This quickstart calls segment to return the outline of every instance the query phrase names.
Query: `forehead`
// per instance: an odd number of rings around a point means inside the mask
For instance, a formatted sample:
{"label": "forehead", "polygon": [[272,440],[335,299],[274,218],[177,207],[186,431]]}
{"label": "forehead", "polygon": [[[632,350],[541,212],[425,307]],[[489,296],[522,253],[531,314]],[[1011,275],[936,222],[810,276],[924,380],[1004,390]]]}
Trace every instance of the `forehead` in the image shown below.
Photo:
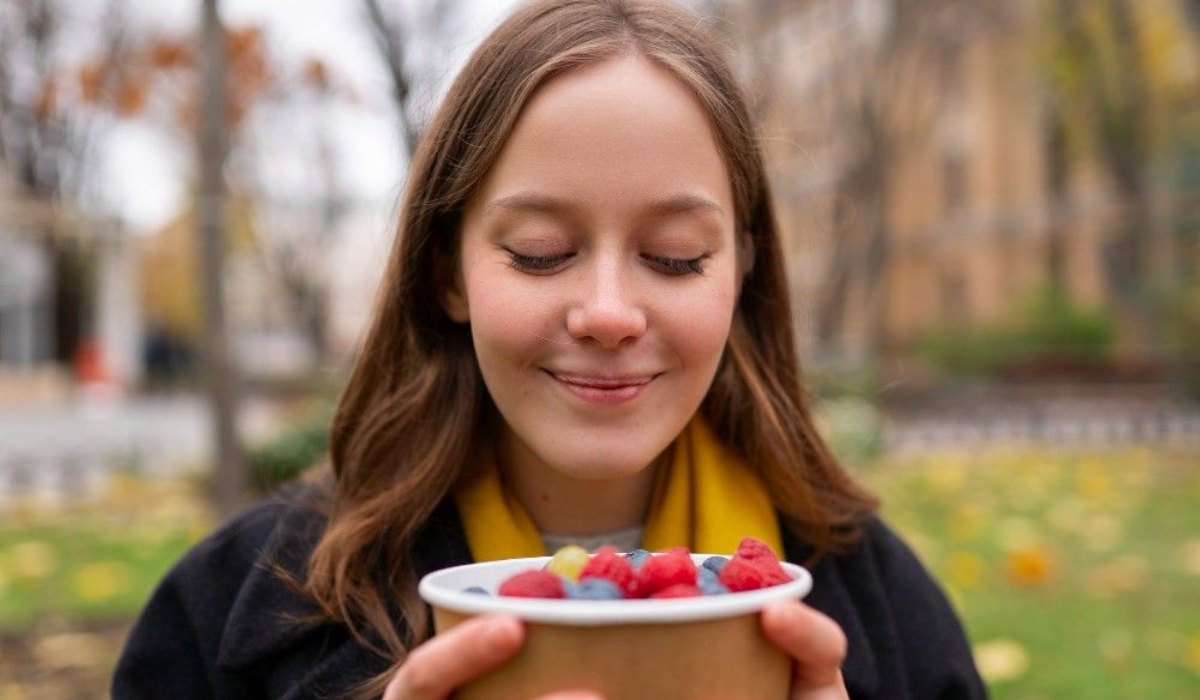
{"label": "forehead", "polygon": [[599,206],[627,205],[642,198],[660,200],[687,195],[715,200],[732,217],[733,205],[730,178],[709,114],[689,87],[667,69],[639,55],[629,54],[567,71],[541,86],[525,106],[499,156],[484,181],[475,202],[484,205],[490,200],[532,191],[562,198],[587,200]]}

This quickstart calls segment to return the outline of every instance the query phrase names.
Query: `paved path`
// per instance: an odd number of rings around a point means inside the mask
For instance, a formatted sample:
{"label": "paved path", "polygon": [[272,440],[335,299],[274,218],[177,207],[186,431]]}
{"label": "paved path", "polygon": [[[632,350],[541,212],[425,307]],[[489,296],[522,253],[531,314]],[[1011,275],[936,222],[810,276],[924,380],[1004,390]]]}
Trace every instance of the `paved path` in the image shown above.
{"label": "paved path", "polygon": [[944,447],[973,447],[1001,443],[1030,443],[1069,447],[1102,447],[1130,444],[1143,444],[1168,447],[1200,448],[1200,406],[1180,399],[1166,385],[1087,385],[1079,386],[1038,386],[992,387],[943,392],[891,400],[886,407],[885,448],[891,451],[908,451]]}
{"label": "paved path", "polygon": [[[212,453],[210,443],[211,421],[205,401],[197,395],[82,400],[62,405],[34,406],[25,409],[9,405],[0,407],[0,507],[18,493],[73,495],[93,491],[114,470],[126,470],[153,477],[204,469]],[[251,401],[243,405],[241,424],[244,435],[251,440],[269,435],[278,427],[273,408],[265,402]]]}

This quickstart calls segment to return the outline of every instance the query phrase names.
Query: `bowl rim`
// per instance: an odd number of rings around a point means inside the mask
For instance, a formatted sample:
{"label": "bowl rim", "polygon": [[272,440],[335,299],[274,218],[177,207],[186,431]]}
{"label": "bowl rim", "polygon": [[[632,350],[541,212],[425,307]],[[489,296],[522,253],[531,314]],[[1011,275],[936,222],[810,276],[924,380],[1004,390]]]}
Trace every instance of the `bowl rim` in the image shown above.
{"label": "bowl rim", "polygon": [[[478,572],[480,568],[495,569],[511,573],[544,566],[552,557],[542,556],[467,564],[434,571],[422,577],[418,586],[419,596],[432,606],[465,615],[500,613],[514,614],[525,621],[559,625],[584,626],[697,622],[754,613],[773,602],[802,599],[811,591],[812,577],[805,568],[789,562],[780,562],[784,569],[792,578],[790,582],[752,591],[736,592],[723,595],[667,599],[575,600],[524,598],[470,593],[449,586],[445,581],[468,571]],[[698,565],[713,554],[695,554],[691,558]]]}

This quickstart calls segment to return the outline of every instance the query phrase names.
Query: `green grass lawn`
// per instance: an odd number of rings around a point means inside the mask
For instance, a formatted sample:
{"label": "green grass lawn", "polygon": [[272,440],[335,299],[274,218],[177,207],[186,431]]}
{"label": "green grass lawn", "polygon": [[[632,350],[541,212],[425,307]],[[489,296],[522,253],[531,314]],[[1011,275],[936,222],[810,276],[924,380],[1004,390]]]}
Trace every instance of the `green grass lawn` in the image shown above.
{"label": "green grass lawn", "polygon": [[1130,449],[1100,454],[1005,450],[880,459],[859,471],[885,499],[885,516],[907,536],[925,562],[939,576],[963,616],[985,676],[997,700],[1026,700],[1058,698],[1192,700],[1200,699],[1200,455]]}
{"label": "green grass lawn", "polygon": [[30,503],[0,513],[0,634],[18,634],[50,621],[56,625],[89,624],[129,621],[144,604],[154,585],[182,552],[211,526],[193,490],[186,483],[146,484],[120,477],[101,499],[64,508],[40,506]]}
{"label": "green grass lawn", "polygon": [[[997,700],[1126,699],[1200,700],[1200,455],[1130,450],[1091,454],[1025,450],[991,450],[876,459],[856,469],[885,499],[885,517],[903,533],[944,584],[964,618],[983,671]],[[62,510],[29,506],[0,512],[0,635],[38,635],[49,629],[63,642],[62,632],[130,621],[172,561],[213,526],[189,484],[145,484],[123,478],[101,499]]]}

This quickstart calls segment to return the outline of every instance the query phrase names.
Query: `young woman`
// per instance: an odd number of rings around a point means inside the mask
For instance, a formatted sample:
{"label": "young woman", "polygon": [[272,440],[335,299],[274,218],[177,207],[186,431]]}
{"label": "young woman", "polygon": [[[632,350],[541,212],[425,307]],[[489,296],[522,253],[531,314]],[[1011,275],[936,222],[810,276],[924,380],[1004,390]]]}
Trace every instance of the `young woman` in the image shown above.
{"label": "young woman", "polygon": [[412,163],[399,229],[369,332],[333,423],[330,469],[234,521],[190,552],[162,583],[133,631],[116,672],[114,698],[384,697],[388,700],[438,699],[517,652],[523,637],[518,620],[481,617],[434,639],[414,583],[427,571],[469,561],[540,554],[568,540],[656,549],[683,544],[696,551],[732,551],[743,535],[759,536],[814,573],[814,590],[806,601],[772,607],[761,615],[764,634],[796,660],[792,699],[984,697],[961,627],[942,594],[907,549],[873,514],[875,503],[839,466],[813,428],[801,386],[779,238],[754,126],[717,44],[696,18],[664,0],[539,0],[522,8],[483,42],[455,82]]}

